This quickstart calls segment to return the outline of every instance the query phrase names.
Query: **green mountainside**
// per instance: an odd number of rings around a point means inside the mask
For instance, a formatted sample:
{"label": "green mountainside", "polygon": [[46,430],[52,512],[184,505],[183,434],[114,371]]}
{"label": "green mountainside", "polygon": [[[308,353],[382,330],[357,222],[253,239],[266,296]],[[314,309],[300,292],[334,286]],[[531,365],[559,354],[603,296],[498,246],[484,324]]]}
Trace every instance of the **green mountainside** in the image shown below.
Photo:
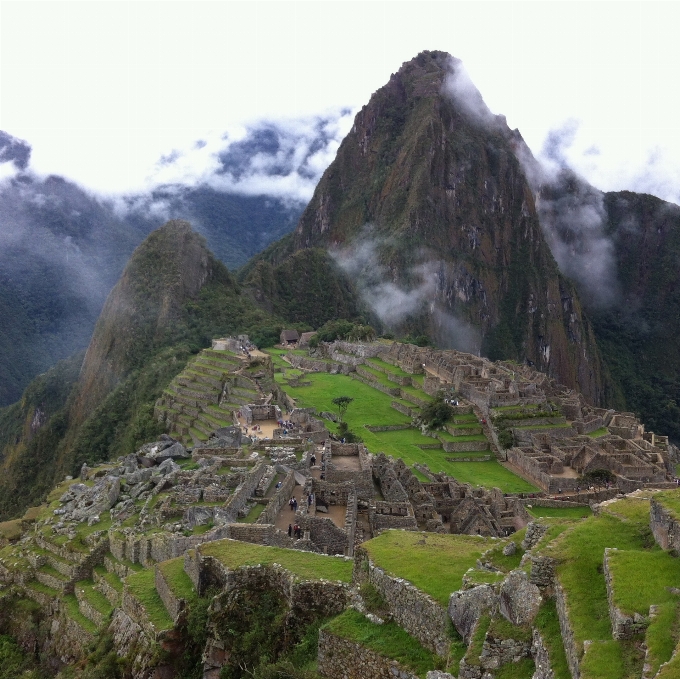
{"label": "green mountainside", "polygon": [[105,460],[112,456],[133,452],[140,443],[161,432],[153,417],[153,404],[170,381],[201,348],[209,346],[211,338],[245,331],[261,344],[278,337],[282,321],[255,306],[223,264],[213,257],[201,236],[192,231],[188,222],[172,221],[151,234],[136,250],[107,300],[86,354],[62,363],[30,384],[21,401],[0,412],[0,516],[13,515],[40,499],[62,475],[77,472],[83,461]]}
{"label": "green mountainside", "polygon": [[664,429],[673,440],[680,441],[680,347],[676,339],[680,331],[680,208],[652,196],[629,192],[605,193],[606,232],[614,244],[620,289],[620,303],[606,309],[593,309],[591,313],[597,341],[610,372],[616,391],[616,398],[611,404],[636,412],[650,428]]}

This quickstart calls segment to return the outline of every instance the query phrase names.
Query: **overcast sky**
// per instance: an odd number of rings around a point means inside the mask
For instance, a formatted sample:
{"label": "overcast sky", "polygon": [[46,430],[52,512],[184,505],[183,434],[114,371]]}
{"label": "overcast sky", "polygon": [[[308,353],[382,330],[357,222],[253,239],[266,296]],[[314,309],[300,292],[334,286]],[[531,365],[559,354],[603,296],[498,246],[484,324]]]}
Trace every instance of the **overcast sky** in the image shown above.
{"label": "overcast sky", "polygon": [[[680,203],[680,91],[678,87],[680,3],[672,2],[339,2],[250,2],[1,2],[0,7],[0,129],[28,141],[33,149],[31,166],[35,172],[62,174],[100,193],[142,191],[157,182],[199,176],[226,135],[237,139],[244,125],[260,119],[286,119],[292,128],[321,114],[336,118],[340,110],[360,107],[402,64],[424,49],[442,49],[461,59],[492,111],[506,115],[510,127],[517,127],[537,155],[551,130],[563,129],[561,155],[598,188],[643,190]],[[183,158],[166,177],[160,158],[174,153]],[[352,117],[346,116],[333,129],[339,139],[349,128]]]}

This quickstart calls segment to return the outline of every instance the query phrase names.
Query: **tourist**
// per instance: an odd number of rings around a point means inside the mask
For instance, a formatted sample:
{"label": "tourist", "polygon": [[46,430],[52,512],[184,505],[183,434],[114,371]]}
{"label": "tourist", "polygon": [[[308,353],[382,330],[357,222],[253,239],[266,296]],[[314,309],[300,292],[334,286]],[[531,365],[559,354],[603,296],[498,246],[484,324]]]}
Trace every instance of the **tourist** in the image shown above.
{"label": "tourist", "polygon": [[288,529],[288,535],[290,539],[292,536],[293,529],[292,524],[289,524]]}
{"label": "tourist", "polygon": [[310,507],[312,502],[312,497],[310,492],[307,497],[308,507]]}
{"label": "tourist", "polygon": [[311,464],[313,467],[316,463],[316,457],[313,453],[311,456]]}
{"label": "tourist", "polygon": [[298,507],[298,504],[296,499],[294,497],[293,502],[293,511],[297,511]]}

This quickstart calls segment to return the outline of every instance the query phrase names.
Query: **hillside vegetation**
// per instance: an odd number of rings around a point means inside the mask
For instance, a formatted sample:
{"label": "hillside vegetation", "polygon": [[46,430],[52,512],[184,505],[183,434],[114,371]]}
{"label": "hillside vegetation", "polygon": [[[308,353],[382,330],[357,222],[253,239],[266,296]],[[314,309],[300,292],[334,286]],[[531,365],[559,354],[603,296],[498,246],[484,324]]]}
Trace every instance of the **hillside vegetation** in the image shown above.
{"label": "hillside vegetation", "polygon": [[65,474],[75,474],[85,460],[94,461],[127,454],[162,431],[153,418],[153,404],[170,381],[200,349],[209,345],[212,338],[246,331],[258,343],[266,344],[277,337],[283,322],[255,305],[223,265],[213,257],[202,238],[185,222],[170,222],[155,232],[135,251],[120,280],[110,294],[83,362],[82,356],[61,364],[29,386],[21,401],[0,413],[0,517],[13,516],[44,497],[48,489]]}

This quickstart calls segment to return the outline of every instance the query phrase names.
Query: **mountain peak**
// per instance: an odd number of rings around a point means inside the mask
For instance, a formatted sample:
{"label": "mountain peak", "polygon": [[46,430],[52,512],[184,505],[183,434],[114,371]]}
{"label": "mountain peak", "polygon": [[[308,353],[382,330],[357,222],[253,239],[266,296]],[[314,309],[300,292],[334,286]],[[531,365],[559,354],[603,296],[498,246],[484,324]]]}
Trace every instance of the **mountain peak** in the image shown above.
{"label": "mountain peak", "polygon": [[171,220],[150,234],[134,251],[120,279],[109,295],[97,323],[81,369],[79,402],[74,411],[78,417],[86,417],[100,401],[125,374],[136,367],[137,357],[143,355],[147,347],[160,339],[180,317],[184,303],[195,297],[210,278],[216,263],[205,242],[204,238],[194,231],[188,222],[181,220]]}

